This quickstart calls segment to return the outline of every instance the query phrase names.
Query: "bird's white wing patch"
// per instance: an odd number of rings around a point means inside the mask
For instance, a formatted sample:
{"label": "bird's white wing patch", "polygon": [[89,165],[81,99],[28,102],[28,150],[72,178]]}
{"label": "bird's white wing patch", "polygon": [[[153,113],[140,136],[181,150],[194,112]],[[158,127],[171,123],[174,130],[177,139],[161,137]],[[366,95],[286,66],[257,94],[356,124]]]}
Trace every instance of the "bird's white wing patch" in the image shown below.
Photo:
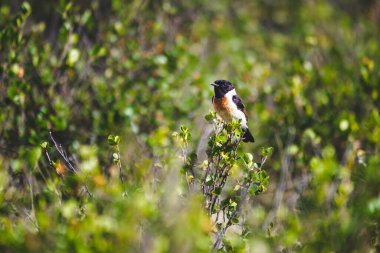
{"label": "bird's white wing patch", "polygon": [[243,111],[239,110],[237,106],[233,101],[233,99],[232,99],[234,95],[237,95],[235,89],[232,90],[225,94],[226,98],[227,97],[229,105],[229,109],[230,107],[231,109],[230,113],[233,118],[242,120],[241,121],[241,125],[243,128],[247,128],[247,120],[245,115]]}

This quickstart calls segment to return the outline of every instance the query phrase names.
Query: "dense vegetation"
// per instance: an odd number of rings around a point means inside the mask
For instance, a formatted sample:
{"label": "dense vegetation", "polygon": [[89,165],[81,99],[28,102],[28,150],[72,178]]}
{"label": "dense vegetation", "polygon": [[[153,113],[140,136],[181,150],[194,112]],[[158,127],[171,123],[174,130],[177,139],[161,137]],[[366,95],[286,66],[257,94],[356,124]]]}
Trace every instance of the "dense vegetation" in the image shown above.
{"label": "dense vegetation", "polygon": [[[0,252],[209,252],[213,249],[230,252],[380,252],[380,247],[380,28],[380,5],[379,1],[339,0],[237,1],[115,0],[41,1],[2,0],[0,7]],[[250,127],[257,141],[253,144],[239,143],[240,130],[235,121],[227,126],[220,123],[210,111],[212,88],[209,83],[217,79],[228,79],[234,83],[248,110]],[[222,130],[208,139],[204,133],[217,124]],[[218,214],[228,221],[219,222]]]}

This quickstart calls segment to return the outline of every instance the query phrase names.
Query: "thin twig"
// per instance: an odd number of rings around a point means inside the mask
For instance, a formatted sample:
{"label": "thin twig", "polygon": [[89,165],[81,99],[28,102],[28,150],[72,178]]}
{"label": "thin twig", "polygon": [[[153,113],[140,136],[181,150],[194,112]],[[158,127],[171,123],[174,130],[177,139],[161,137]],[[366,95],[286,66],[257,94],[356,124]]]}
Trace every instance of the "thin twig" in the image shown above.
{"label": "thin twig", "polygon": [[76,170],[69,160],[64,151],[61,144],[57,143],[52,134],[52,131],[49,131],[50,136],[56,148],[56,149],[64,160],[66,164],[69,168],[71,170],[74,172],[76,172]]}
{"label": "thin twig", "polygon": [[[66,165],[72,172],[77,173],[78,173],[78,171],[71,163],[65,151],[62,147],[62,145],[57,142],[54,138],[50,129],[49,131],[50,137],[54,144],[56,149],[61,156],[63,160],[64,160]],[[89,190],[87,185],[88,184],[84,183],[84,189],[87,194],[92,198],[93,196]],[[50,157],[47,155],[48,158],[50,163],[51,163]]]}
{"label": "thin twig", "polygon": [[121,161],[120,150],[118,145],[116,145],[116,149],[118,156],[118,160],[117,164],[119,169],[119,176],[121,183],[124,183],[124,177],[122,173],[122,166]]}
{"label": "thin twig", "polygon": [[53,164],[53,163],[47,150],[48,149],[44,149],[45,154],[48,160],[50,166],[54,167]]}
{"label": "thin twig", "polygon": [[31,210],[33,215],[35,214],[34,199],[34,197],[32,185],[32,181],[30,175],[28,175],[27,178],[29,186],[30,193],[31,203]]}
{"label": "thin twig", "polygon": [[34,225],[37,230],[38,232],[39,230],[39,226],[35,218],[35,216],[33,213],[33,218],[28,212],[25,208],[24,211],[25,214],[29,219],[33,225]]}
{"label": "thin twig", "polygon": [[[182,152],[183,160],[184,165],[187,166],[187,146],[186,142],[182,148],[181,147]],[[188,172],[186,170],[185,175],[186,178],[185,179],[188,189],[189,192],[191,192],[191,186],[189,182]],[[194,177],[194,174],[193,175]]]}

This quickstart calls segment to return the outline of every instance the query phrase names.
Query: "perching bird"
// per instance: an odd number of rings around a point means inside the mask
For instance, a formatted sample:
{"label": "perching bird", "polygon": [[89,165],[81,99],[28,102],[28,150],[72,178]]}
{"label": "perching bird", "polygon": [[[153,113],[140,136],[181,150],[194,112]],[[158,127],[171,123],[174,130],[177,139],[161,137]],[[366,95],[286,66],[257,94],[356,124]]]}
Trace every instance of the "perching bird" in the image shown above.
{"label": "perching bird", "polygon": [[254,138],[250,132],[247,123],[248,119],[245,107],[240,98],[236,93],[234,86],[228,81],[224,80],[218,80],[211,84],[214,88],[215,95],[212,97],[212,101],[214,109],[217,113],[224,121],[229,122],[233,119],[241,120],[241,126],[243,130],[243,134],[242,139],[245,142],[254,142]]}

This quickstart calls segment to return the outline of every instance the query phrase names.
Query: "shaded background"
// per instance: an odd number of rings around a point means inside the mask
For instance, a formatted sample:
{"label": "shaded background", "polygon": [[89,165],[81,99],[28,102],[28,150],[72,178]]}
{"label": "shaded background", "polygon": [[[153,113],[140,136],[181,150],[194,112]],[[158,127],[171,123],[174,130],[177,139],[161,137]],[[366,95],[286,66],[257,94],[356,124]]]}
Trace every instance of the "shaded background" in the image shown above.
{"label": "shaded background", "polygon": [[[234,83],[249,112],[249,124],[257,141],[252,145],[244,145],[243,149],[258,155],[260,146],[274,146],[274,153],[266,166],[270,176],[270,185],[267,192],[260,197],[251,199],[245,211],[244,227],[248,232],[242,237],[232,233],[227,236],[234,251],[275,252],[374,252],[380,251],[380,114],[379,42],[380,5],[379,1],[272,1],[268,0],[246,1],[142,1],[30,1],[28,5],[18,1],[3,1],[0,6],[1,51],[0,49],[0,246],[1,252],[68,251],[93,252],[126,251],[151,252],[208,252],[211,241],[209,234],[211,224],[202,210],[200,197],[183,198],[183,183],[178,175],[182,165],[177,144],[171,136],[182,124],[190,128],[193,151],[207,124],[203,117],[210,109],[212,90],[208,84],[217,79],[228,79]],[[83,177],[57,175],[61,167],[57,153],[51,149],[52,159],[57,162],[54,169],[50,167],[39,144],[49,140],[49,128],[85,173]],[[107,137],[111,133],[121,136],[121,158],[127,182],[123,187],[118,183],[117,168],[112,163]],[[88,201],[78,189],[84,180],[97,198]]]}

